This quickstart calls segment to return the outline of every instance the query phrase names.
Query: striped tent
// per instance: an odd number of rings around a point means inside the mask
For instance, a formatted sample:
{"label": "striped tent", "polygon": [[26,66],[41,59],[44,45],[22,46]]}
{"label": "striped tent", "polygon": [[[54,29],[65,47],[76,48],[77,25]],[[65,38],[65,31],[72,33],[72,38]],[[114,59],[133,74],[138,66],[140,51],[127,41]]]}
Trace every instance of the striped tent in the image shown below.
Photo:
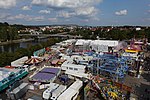
{"label": "striped tent", "polygon": [[27,60],[23,63],[28,64],[36,64],[42,62],[42,59],[38,58],[31,58]]}

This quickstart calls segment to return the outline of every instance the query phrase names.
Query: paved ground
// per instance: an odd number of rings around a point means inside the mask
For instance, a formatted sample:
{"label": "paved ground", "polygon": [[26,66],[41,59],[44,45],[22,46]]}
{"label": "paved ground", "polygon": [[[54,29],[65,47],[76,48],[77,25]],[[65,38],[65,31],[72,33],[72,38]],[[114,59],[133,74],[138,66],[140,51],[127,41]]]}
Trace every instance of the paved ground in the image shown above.
{"label": "paved ground", "polygon": [[144,73],[141,77],[140,83],[141,83],[139,87],[137,86],[135,89],[136,93],[137,91],[138,99],[141,100],[150,100],[150,74],[146,73]]}
{"label": "paved ground", "polygon": [[132,87],[132,93],[133,93],[136,98],[137,96],[137,100],[150,100],[150,74],[149,74],[146,72],[144,72],[141,76],[140,78],[132,77],[128,75],[125,77],[124,84],[126,84],[128,86]]}

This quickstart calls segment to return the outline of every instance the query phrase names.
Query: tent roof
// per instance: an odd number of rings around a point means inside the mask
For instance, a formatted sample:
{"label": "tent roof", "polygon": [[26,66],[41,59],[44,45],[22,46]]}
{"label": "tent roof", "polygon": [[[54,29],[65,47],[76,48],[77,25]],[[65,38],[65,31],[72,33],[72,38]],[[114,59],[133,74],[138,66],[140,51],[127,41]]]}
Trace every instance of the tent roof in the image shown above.
{"label": "tent roof", "polygon": [[42,62],[42,59],[40,58],[31,58],[27,60],[23,63],[28,64],[33,64],[37,63]]}

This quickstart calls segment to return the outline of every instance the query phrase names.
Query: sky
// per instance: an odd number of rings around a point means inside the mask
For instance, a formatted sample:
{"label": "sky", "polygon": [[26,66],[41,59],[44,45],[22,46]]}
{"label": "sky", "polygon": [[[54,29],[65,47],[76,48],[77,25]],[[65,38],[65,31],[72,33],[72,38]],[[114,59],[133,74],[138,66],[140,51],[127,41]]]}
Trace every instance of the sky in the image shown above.
{"label": "sky", "polygon": [[102,26],[107,26],[107,25],[111,26],[115,25],[119,26],[126,25],[135,25],[150,26],[150,0],[0,0],[0,22],[7,22],[11,24],[35,25],[43,25],[64,24],[72,24],[83,25]]}

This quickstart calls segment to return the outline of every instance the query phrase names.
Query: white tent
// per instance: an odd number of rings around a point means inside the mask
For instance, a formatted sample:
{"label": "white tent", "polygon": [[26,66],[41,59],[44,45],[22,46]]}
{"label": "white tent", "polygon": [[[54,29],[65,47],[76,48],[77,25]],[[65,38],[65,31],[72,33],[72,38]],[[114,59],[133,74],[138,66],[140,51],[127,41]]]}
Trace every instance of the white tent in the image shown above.
{"label": "white tent", "polygon": [[93,40],[90,45],[92,46],[93,45],[106,45],[110,47],[113,47],[118,45],[118,41],[112,40]]}
{"label": "white tent", "polygon": [[86,40],[81,39],[77,40],[77,41],[75,45],[78,46],[76,45],[80,46],[85,45],[91,44],[89,43],[93,40]]}
{"label": "white tent", "polygon": [[95,50],[97,52],[108,52],[108,47],[114,47],[118,45],[118,41],[110,40],[93,40],[90,44],[90,45],[92,48],[92,50]]}

